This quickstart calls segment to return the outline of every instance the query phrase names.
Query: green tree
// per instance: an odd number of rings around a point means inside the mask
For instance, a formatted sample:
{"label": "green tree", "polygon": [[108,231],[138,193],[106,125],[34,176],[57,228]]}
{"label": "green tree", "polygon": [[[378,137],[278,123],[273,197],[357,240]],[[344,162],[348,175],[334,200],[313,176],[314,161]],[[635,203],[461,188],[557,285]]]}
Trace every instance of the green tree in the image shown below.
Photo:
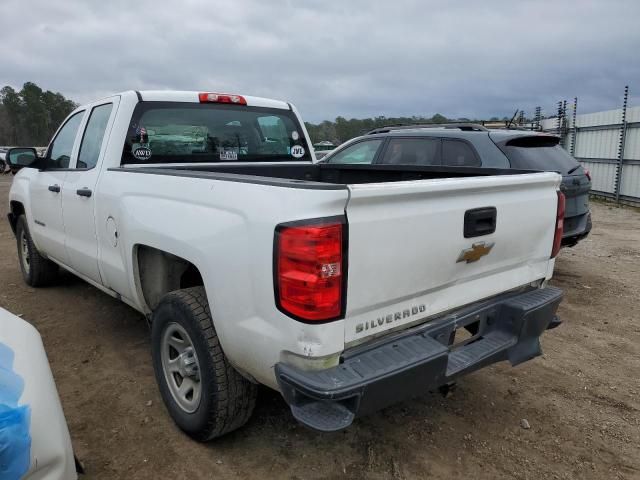
{"label": "green tree", "polygon": [[444,116],[438,113],[437,113],[431,117],[431,123],[445,123],[448,121],[447,117]]}
{"label": "green tree", "polygon": [[20,142],[19,133],[23,130],[22,125],[22,119],[24,107],[22,99],[16,91],[11,86],[5,86],[0,92],[0,98],[5,111],[8,122],[7,131],[7,138],[0,141],[0,144],[16,145]]}
{"label": "green tree", "polygon": [[68,114],[78,106],[74,102],[65,98],[62,94],[49,91],[43,91],[39,86],[32,82],[26,82],[18,93],[11,86],[6,86],[0,90],[0,145],[18,145],[39,146],[46,145],[55,131]]}
{"label": "green tree", "polygon": [[47,132],[48,117],[46,108],[42,98],[43,93],[42,89],[32,82],[26,82],[20,93],[24,106],[23,115],[23,125],[26,130],[25,133],[26,137],[25,139],[27,143],[42,144],[46,142]]}
{"label": "green tree", "polygon": [[441,123],[445,123],[449,120],[444,116],[439,113],[431,117],[418,116],[406,117],[390,117],[380,116],[371,118],[357,119],[353,118],[349,120],[341,116],[337,117],[334,122],[325,120],[319,124],[305,123],[313,144],[320,141],[328,140],[337,145],[341,143],[379,127],[397,125]]}

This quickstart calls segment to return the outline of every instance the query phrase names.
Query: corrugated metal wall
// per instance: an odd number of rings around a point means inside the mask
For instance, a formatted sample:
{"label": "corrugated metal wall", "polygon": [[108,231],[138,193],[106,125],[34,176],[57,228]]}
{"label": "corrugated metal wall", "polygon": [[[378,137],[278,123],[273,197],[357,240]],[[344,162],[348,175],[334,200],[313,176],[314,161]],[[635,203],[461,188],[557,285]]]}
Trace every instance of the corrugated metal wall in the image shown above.
{"label": "corrugated metal wall", "polygon": [[[563,135],[563,144],[592,173],[593,193],[611,197],[616,197],[616,182],[619,177],[619,197],[624,201],[640,205],[640,107],[626,108],[626,125],[623,160],[619,161],[619,152],[623,110],[619,109],[579,115],[576,116],[576,130],[573,129],[573,119],[569,116],[566,120],[567,127]],[[556,134],[558,126],[557,117],[541,120],[542,130]],[[575,148],[572,144],[575,137]]]}

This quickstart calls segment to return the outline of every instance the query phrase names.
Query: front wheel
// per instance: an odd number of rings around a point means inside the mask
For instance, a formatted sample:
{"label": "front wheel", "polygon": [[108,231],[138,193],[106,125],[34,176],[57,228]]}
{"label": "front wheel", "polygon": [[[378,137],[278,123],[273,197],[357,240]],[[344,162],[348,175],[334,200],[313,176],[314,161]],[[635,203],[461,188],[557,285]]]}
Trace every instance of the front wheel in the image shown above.
{"label": "front wheel", "polygon": [[18,255],[21,269],[24,281],[31,287],[38,287],[51,284],[58,274],[59,269],[57,265],[40,254],[37,249],[31,237],[25,215],[21,215],[18,219],[16,226],[16,234]]}
{"label": "front wheel", "polygon": [[230,365],[222,349],[214,328],[204,287],[194,287],[172,292],[163,297],[153,314],[151,332],[153,363],[156,379],[164,402],[175,423],[190,436],[199,441],[207,441],[230,432],[244,425],[251,416],[256,402],[257,386],[244,378]]}

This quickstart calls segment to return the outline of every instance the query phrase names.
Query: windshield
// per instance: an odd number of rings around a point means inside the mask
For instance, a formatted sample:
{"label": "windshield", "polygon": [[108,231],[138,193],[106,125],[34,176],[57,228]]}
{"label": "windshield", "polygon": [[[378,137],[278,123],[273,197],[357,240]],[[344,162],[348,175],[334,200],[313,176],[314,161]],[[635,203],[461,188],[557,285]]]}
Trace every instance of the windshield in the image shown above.
{"label": "windshield", "polygon": [[578,168],[580,165],[568,152],[558,145],[558,139],[555,137],[534,136],[530,137],[523,137],[511,140],[500,147],[510,161],[512,168],[523,169],[551,171],[556,171],[562,174],[575,173],[582,173]]}
{"label": "windshield", "polygon": [[122,164],[141,163],[170,163],[260,161],[311,161],[311,156],[302,130],[294,113],[288,110],[232,105],[165,102],[141,102],[136,106],[128,131],[123,150]]}

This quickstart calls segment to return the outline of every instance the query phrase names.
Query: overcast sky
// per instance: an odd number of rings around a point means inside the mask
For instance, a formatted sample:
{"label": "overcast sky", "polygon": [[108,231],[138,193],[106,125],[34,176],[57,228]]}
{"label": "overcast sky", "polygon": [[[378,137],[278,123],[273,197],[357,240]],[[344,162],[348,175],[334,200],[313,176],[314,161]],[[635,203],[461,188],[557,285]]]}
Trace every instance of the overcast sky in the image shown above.
{"label": "overcast sky", "polygon": [[475,1],[269,0],[180,0],[176,1],[152,0],[0,0],[0,85],[19,87],[26,81],[34,81],[43,88],[58,91],[80,103],[126,89],[168,89],[221,91],[278,98],[294,102],[308,121],[348,117],[444,114],[450,117],[510,116],[517,107],[531,113],[537,104],[552,115],[557,100],[579,97],[579,113],[619,107],[625,83],[630,85],[632,106],[636,95],[640,96],[640,1],[522,1]]}

